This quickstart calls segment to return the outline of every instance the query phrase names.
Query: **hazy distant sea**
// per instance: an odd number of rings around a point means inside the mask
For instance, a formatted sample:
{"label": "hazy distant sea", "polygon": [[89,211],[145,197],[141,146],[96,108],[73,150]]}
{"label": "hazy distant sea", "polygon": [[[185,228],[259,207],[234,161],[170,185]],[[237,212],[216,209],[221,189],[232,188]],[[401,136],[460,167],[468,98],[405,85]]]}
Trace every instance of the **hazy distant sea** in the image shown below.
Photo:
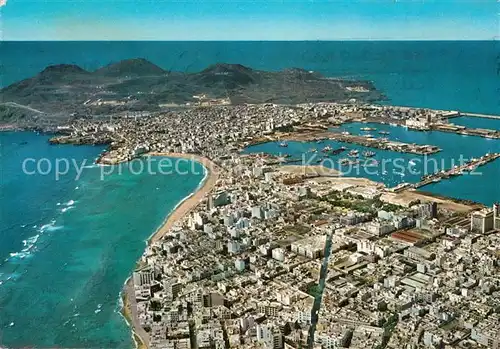
{"label": "hazy distant sea", "polygon": [[182,71],[199,71],[216,62],[239,63],[256,69],[273,70],[296,67],[317,71],[326,75],[373,80],[376,86],[389,96],[392,104],[449,109],[458,109],[463,111],[500,114],[500,101],[499,97],[500,79],[497,71],[499,62],[500,46],[497,41],[467,41],[409,42],[381,41],[365,42],[361,41],[337,42],[308,41],[304,42],[1,42],[2,81],[0,85],[7,85],[15,81],[32,76],[50,64],[71,63],[91,70],[123,59],[139,57],[145,58],[166,69]]}
{"label": "hazy distant sea", "polygon": [[[24,176],[21,171],[21,163],[26,157],[55,159],[65,157],[91,161],[102,151],[101,147],[48,146],[47,136],[21,132],[0,134],[0,343],[13,347],[33,345],[38,346],[128,348],[132,346],[129,331],[119,313],[119,291],[144,248],[144,242],[176,204],[197,187],[203,175],[179,176],[135,176],[126,171],[123,175],[99,180],[99,167],[89,167],[78,182],[68,176],[57,182],[50,176]],[[143,57],[164,68],[183,71],[197,71],[217,62],[240,63],[257,69],[272,70],[294,67],[317,71],[329,76],[374,80],[375,86],[388,95],[391,104],[449,109],[485,113],[500,114],[497,66],[498,45],[495,41],[483,42],[1,42],[1,85],[5,86],[16,81],[32,76],[50,64],[72,63],[91,70],[121,59]],[[498,162],[486,167],[487,176],[480,180],[465,176],[433,186],[429,190],[490,203],[498,199]],[[453,157],[460,150],[473,155],[489,150],[498,150],[498,142],[450,135],[443,138],[438,134],[411,133],[393,129],[390,137],[426,143],[441,142],[446,153]],[[470,126],[499,125],[493,121],[477,121],[473,119],[460,119]],[[308,149],[306,145],[290,145],[287,151],[299,153]],[[392,174],[383,180],[391,182],[404,180]],[[455,142],[459,146],[455,151],[448,147]],[[350,125],[351,131],[358,131],[359,125]]]}

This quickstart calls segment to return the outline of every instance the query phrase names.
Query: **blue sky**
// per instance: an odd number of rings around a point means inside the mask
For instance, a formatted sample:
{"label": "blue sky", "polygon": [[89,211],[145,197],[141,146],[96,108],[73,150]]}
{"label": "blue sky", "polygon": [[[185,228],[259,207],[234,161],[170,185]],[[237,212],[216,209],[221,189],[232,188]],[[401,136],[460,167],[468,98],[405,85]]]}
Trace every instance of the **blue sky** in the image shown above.
{"label": "blue sky", "polygon": [[285,0],[69,0],[7,0],[7,4],[0,9],[3,40],[457,40],[489,40],[500,35],[500,3],[494,0]]}

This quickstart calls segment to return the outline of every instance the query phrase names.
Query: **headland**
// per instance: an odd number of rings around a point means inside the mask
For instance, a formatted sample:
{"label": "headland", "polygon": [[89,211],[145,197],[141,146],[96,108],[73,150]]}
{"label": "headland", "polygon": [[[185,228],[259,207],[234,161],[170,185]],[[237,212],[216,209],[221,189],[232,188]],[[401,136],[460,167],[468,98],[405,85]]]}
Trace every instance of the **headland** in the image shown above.
{"label": "headland", "polygon": [[[496,130],[479,131],[449,125],[449,112],[348,102],[281,104],[273,103],[233,104],[231,100],[222,103],[218,100],[174,110],[157,110],[143,114],[112,113],[110,118],[71,118],[53,128],[62,133],[51,142],[69,144],[110,144],[97,161],[104,164],[116,164],[149,155],[196,159],[208,169],[207,177],[197,192],[180,204],[151,238],[126,288],[132,326],[144,345],[150,348],[205,346],[254,348],[287,344],[291,348],[341,341],[352,347],[400,347],[420,337],[439,338],[442,343],[457,333],[468,333],[457,341],[482,340],[484,333],[499,339],[497,303],[500,287],[498,277],[498,251],[491,247],[500,244],[500,206],[494,205],[492,209],[479,204],[438,197],[417,191],[407,182],[391,189],[377,182],[355,178],[344,178],[334,171],[326,176],[306,168],[303,173],[294,168],[283,172],[281,157],[267,154],[245,154],[245,147],[258,142],[277,142],[286,149],[290,140],[319,141],[331,137],[344,142],[421,155],[438,151],[431,145],[419,146],[393,142],[330,132],[330,128],[353,121],[392,123],[425,132],[443,128],[450,132],[498,139]],[[209,83],[230,76],[248,79],[248,72],[241,67],[216,66],[208,71]],[[452,170],[431,174],[441,179],[498,158],[496,152]],[[67,72],[88,76],[75,66],[48,69],[64,80]],[[320,152],[327,157],[347,150],[324,148]],[[348,162],[356,163],[361,154],[350,150]],[[348,93],[366,93],[367,89],[346,86]],[[127,65],[118,69],[108,67],[106,76],[126,69]],[[157,74],[157,69],[149,66],[147,74]],[[290,74],[304,76],[305,72],[293,70]],[[374,155],[364,151],[363,157],[369,159]],[[480,260],[483,268],[475,268]],[[464,326],[473,316],[474,322]]]}

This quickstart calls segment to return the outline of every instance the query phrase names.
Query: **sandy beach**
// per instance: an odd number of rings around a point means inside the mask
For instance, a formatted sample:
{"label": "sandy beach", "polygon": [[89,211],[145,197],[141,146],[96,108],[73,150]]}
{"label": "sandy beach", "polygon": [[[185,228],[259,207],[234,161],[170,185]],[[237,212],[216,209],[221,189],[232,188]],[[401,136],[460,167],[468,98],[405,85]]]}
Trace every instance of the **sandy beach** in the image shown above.
{"label": "sandy beach", "polygon": [[152,235],[148,241],[149,244],[159,240],[172,228],[174,224],[192,211],[206,195],[206,194],[212,190],[216,183],[218,178],[218,167],[210,160],[204,157],[192,154],[172,153],[166,153],[150,152],[149,156],[161,156],[173,158],[179,158],[188,159],[200,163],[205,167],[207,174],[197,191],[193,193],[190,197],[184,200],[167,218],[157,231]]}
{"label": "sandy beach", "polygon": [[[160,240],[174,225],[177,222],[190,213],[214,187],[218,179],[219,169],[211,160],[194,154],[168,153],[151,152],[147,155],[193,160],[203,165],[207,172],[203,181],[195,192],[181,203],[177,207],[174,211],[170,213],[164,222],[148,240],[148,245]],[[134,335],[138,337],[137,344],[139,348],[149,348],[149,336],[140,325],[137,316],[135,297],[132,278],[129,278],[124,287],[123,293],[124,301],[124,307],[122,311],[130,326]]]}

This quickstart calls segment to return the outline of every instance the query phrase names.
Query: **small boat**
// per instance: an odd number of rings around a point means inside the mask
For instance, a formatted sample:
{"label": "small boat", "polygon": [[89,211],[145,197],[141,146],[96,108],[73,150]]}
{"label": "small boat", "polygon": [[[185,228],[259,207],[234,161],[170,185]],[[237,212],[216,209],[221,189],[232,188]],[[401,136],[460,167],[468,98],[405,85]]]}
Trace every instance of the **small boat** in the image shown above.
{"label": "small boat", "polygon": [[358,150],[351,150],[348,154],[348,156],[353,157],[357,157],[359,152]]}
{"label": "small boat", "polygon": [[361,154],[365,157],[373,157],[376,153],[372,151],[365,151]]}
{"label": "small boat", "polygon": [[278,145],[281,147],[288,147],[288,143],[286,142],[282,142]]}
{"label": "small boat", "polygon": [[340,165],[348,165],[350,162],[350,160],[346,158],[342,159],[339,161]]}
{"label": "small boat", "polygon": [[315,148],[311,148],[309,151],[309,152],[316,153],[317,151],[317,149]]}
{"label": "small boat", "polygon": [[375,128],[365,127],[359,129],[362,131],[372,131],[376,130]]}
{"label": "small boat", "polygon": [[387,131],[380,131],[377,133],[384,135],[388,135],[391,133]]}
{"label": "small boat", "polygon": [[333,149],[329,146],[327,146],[323,148],[322,151],[322,152],[326,152],[325,153],[330,151]]}
{"label": "small boat", "polygon": [[345,135],[347,135],[345,136],[350,135],[350,133],[346,131],[344,131],[340,134]]}

